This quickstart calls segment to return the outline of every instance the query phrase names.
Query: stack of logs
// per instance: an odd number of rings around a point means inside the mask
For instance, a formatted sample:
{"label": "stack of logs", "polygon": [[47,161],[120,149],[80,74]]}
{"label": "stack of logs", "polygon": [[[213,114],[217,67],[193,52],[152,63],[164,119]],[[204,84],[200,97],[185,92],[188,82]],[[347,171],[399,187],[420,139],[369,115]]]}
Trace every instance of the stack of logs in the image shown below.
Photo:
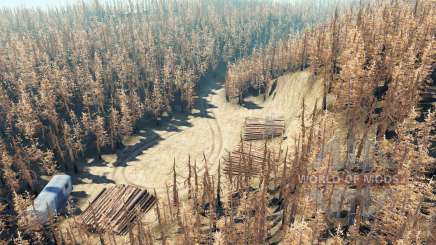
{"label": "stack of logs", "polygon": [[135,222],[140,218],[141,214],[147,213],[153,206],[156,202],[156,198],[145,190],[134,186],[126,185],[118,185],[108,188],[104,188],[89,205],[79,218],[79,223],[85,226],[88,230],[100,233],[113,232],[119,235],[124,235],[128,233]]}
{"label": "stack of logs", "polygon": [[278,137],[283,135],[285,131],[285,121],[282,119],[255,118],[246,118],[244,126],[243,138],[245,141],[254,140],[259,140],[270,139],[274,137]]}
{"label": "stack of logs", "polygon": [[223,156],[224,166],[224,171],[230,178],[233,176],[244,176],[248,177],[259,176],[266,170],[268,164],[274,159],[275,159],[276,155],[267,148],[266,143],[264,146],[260,146],[250,143],[242,141],[232,152],[228,152]]}

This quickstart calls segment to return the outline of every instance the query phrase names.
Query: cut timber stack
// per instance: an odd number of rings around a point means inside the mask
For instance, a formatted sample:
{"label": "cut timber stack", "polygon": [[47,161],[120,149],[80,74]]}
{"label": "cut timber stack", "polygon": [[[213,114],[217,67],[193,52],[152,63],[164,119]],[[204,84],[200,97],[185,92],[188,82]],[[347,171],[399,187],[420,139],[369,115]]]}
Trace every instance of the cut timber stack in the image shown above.
{"label": "cut timber stack", "polygon": [[134,222],[140,218],[141,214],[145,214],[152,208],[156,201],[156,198],[145,190],[134,186],[126,185],[117,185],[108,188],[104,188],[82,213],[79,218],[79,223],[85,226],[88,230],[95,231],[100,233],[113,232],[120,235],[125,235],[131,228]]}
{"label": "cut timber stack", "polygon": [[270,139],[276,137],[283,136],[285,129],[285,121],[282,119],[255,118],[246,118],[245,121],[244,128],[243,139],[247,141],[252,140],[257,140]]}
{"label": "cut timber stack", "polygon": [[262,147],[257,146],[251,143],[242,142],[231,152],[227,152],[223,157],[224,165],[224,173],[229,175],[230,179],[233,176],[248,176],[246,177],[260,176],[266,169],[269,163],[274,160],[276,155],[267,148],[266,145]]}

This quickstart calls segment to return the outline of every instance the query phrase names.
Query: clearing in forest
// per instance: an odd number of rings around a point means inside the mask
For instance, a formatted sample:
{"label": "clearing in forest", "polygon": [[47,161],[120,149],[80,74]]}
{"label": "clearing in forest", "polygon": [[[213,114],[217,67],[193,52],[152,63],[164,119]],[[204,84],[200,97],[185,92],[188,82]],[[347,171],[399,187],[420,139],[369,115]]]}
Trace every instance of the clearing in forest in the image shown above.
{"label": "clearing in forest", "polygon": [[[322,94],[322,82],[314,78],[312,74],[308,72],[291,73],[269,82],[267,96],[247,96],[242,106],[226,103],[223,84],[224,80],[222,72],[211,75],[201,83],[195,107],[189,116],[176,114],[173,119],[156,128],[144,133],[144,135],[136,135],[127,140],[135,150],[126,156],[122,152],[117,155],[102,156],[105,162],[91,161],[76,180],[73,196],[79,197],[79,205],[83,210],[87,205],[87,201],[93,199],[108,183],[119,184],[131,184],[146,188],[151,191],[155,188],[158,193],[164,193],[166,185],[171,183],[171,169],[175,158],[176,160],[176,169],[181,181],[188,175],[186,166],[181,165],[190,156],[192,162],[196,161],[198,166],[203,166],[202,162],[205,156],[211,171],[215,171],[219,160],[225,153],[225,149],[232,150],[239,143],[241,136],[241,129],[247,117],[279,117],[284,119],[286,130],[285,135],[291,143],[294,134],[299,130],[299,119],[303,99],[307,108],[312,108],[316,102],[320,103]],[[123,155],[122,162],[118,158]],[[135,144],[140,146],[135,148]],[[117,166],[112,165],[117,162]]]}

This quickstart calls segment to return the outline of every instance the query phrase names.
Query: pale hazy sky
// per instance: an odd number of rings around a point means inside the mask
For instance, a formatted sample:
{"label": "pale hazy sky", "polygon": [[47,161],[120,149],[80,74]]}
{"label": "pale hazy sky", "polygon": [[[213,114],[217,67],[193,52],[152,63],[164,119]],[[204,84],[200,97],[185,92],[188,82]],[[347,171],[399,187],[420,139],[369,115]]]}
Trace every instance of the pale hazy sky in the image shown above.
{"label": "pale hazy sky", "polygon": [[[42,8],[63,6],[74,3],[87,2],[91,2],[94,0],[0,0],[0,8],[5,7],[31,7],[29,8],[37,7]],[[321,3],[325,3],[339,1],[345,2],[348,0],[317,0]],[[293,1],[297,3],[301,2],[310,1],[316,1],[314,0],[283,0],[284,2]],[[111,0],[100,0],[100,2],[105,2],[103,1],[112,2],[112,0]],[[277,1],[283,1],[281,0],[274,0]]]}
{"label": "pale hazy sky", "polygon": [[[62,6],[67,4],[68,3],[79,3],[83,1],[83,0],[0,0],[0,8],[3,7],[24,7],[22,6],[29,7],[37,7],[44,8],[52,6]],[[84,0],[85,2],[89,1],[91,0]]]}

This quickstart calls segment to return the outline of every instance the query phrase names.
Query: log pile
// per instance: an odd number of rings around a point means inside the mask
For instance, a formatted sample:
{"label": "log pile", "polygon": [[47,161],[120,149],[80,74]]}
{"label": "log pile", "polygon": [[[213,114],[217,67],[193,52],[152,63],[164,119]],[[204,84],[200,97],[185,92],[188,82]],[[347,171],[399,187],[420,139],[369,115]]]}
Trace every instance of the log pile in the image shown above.
{"label": "log pile", "polygon": [[245,141],[270,139],[276,137],[283,136],[285,129],[285,121],[282,119],[257,118],[256,118],[246,118],[244,125],[243,138]]}
{"label": "log pile", "polygon": [[131,185],[117,185],[109,188],[104,188],[82,213],[79,218],[79,223],[85,226],[88,230],[100,233],[113,232],[119,235],[123,235],[127,234],[135,222],[140,218],[141,214],[147,213],[153,206],[156,202],[156,198],[145,190]]}
{"label": "log pile", "polygon": [[228,152],[223,156],[224,166],[223,172],[230,176],[248,176],[246,177],[260,176],[266,169],[268,163],[275,159],[276,155],[267,148],[266,145],[260,146],[250,143],[242,141],[232,152]]}

